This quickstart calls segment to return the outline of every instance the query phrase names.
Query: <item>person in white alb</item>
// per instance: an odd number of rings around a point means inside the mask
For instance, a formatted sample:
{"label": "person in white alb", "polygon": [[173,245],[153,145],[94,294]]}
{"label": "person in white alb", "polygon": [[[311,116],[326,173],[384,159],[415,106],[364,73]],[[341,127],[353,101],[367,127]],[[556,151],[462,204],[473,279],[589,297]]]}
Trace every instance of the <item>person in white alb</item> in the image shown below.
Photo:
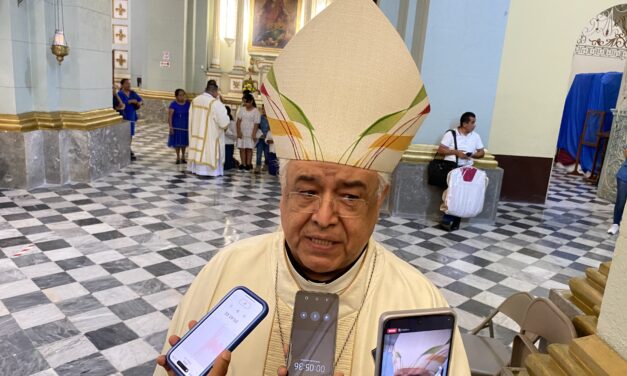
{"label": "person in white alb", "polygon": [[[471,112],[464,112],[460,119],[460,125],[454,130],[450,130],[445,133],[438,148],[437,154],[444,156],[445,160],[457,162],[458,166],[465,166],[472,165],[473,159],[483,158],[485,155],[484,147],[480,135],[474,131],[476,127],[476,115]],[[445,230],[453,231],[458,229],[461,221],[460,217],[444,214],[441,225]]]}

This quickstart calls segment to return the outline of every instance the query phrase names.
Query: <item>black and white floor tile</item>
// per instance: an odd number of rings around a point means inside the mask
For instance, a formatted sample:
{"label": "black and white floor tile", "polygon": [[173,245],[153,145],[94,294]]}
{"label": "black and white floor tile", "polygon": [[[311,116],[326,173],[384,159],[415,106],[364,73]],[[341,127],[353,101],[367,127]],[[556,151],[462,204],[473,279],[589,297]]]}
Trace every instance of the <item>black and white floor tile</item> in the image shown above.
{"label": "black and white floor tile", "polygon": [[[169,318],[197,272],[223,246],[243,238],[273,231],[279,225],[278,212],[279,183],[276,177],[233,171],[221,178],[204,180],[184,172],[184,166],[174,164],[175,154],[166,147],[166,126],[156,124],[141,124],[133,147],[139,159],[128,167],[97,182],[31,190],[0,190],[0,373],[13,376],[92,375],[150,375],[164,339]],[[611,258],[616,238],[606,234],[613,206],[595,196],[595,189],[577,177],[557,174],[553,177],[546,205],[501,203],[496,224],[466,226],[451,234],[438,229],[435,223],[414,221],[396,217],[382,217],[376,229],[376,238],[429,277],[457,310],[462,328],[468,329],[475,325],[506,297],[517,291],[531,291],[534,295],[546,296],[550,288],[566,288],[568,279]],[[499,318],[496,334],[507,338],[512,327],[508,320]]]}

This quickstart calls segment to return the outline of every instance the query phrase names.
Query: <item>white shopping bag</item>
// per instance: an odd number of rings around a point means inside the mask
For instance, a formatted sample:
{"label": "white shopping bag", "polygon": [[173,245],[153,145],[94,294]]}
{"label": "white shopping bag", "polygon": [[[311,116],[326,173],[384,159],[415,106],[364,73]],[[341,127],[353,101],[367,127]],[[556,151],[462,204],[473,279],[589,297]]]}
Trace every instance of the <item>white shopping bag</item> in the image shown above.
{"label": "white shopping bag", "polygon": [[463,218],[469,218],[477,216],[483,209],[485,194],[488,183],[488,179],[484,171],[471,167],[467,166],[454,169],[447,176],[448,188],[443,194],[443,203],[439,209],[447,214]]}

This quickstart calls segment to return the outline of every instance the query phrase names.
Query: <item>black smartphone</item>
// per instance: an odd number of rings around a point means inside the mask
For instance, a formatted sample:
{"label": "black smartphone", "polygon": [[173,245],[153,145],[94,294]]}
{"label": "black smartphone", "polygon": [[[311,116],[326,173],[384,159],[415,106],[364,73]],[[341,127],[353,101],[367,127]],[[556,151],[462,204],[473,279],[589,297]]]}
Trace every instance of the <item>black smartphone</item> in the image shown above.
{"label": "black smartphone", "polygon": [[296,295],[292,325],[288,362],[288,371],[290,376],[332,376],[334,371],[337,325],[339,306],[339,297],[335,294],[298,291]]}
{"label": "black smartphone", "polygon": [[392,312],[383,313],[380,319],[376,356],[376,376],[422,375],[447,376],[451,357],[456,319],[454,312],[448,308]]}
{"label": "black smartphone", "polygon": [[248,289],[241,286],[233,289],[207,314],[167,353],[166,358],[171,369],[179,376],[205,376],[212,367],[215,360],[220,353],[226,349],[232,351],[264,318],[268,312],[268,307],[265,301]]}
{"label": "black smartphone", "polygon": [[466,154],[465,152],[466,156],[471,157],[473,153],[471,152],[466,152]]}

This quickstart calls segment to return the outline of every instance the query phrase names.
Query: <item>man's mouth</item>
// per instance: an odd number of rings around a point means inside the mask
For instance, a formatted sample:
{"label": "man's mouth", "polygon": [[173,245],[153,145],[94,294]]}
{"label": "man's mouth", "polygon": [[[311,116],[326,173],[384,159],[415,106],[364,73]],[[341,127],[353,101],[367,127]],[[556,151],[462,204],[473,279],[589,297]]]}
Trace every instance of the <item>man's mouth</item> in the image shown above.
{"label": "man's mouth", "polygon": [[329,240],[313,237],[308,237],[308,239],[314,244],[323,247],[328,247],[332,246],[335,242]]}

